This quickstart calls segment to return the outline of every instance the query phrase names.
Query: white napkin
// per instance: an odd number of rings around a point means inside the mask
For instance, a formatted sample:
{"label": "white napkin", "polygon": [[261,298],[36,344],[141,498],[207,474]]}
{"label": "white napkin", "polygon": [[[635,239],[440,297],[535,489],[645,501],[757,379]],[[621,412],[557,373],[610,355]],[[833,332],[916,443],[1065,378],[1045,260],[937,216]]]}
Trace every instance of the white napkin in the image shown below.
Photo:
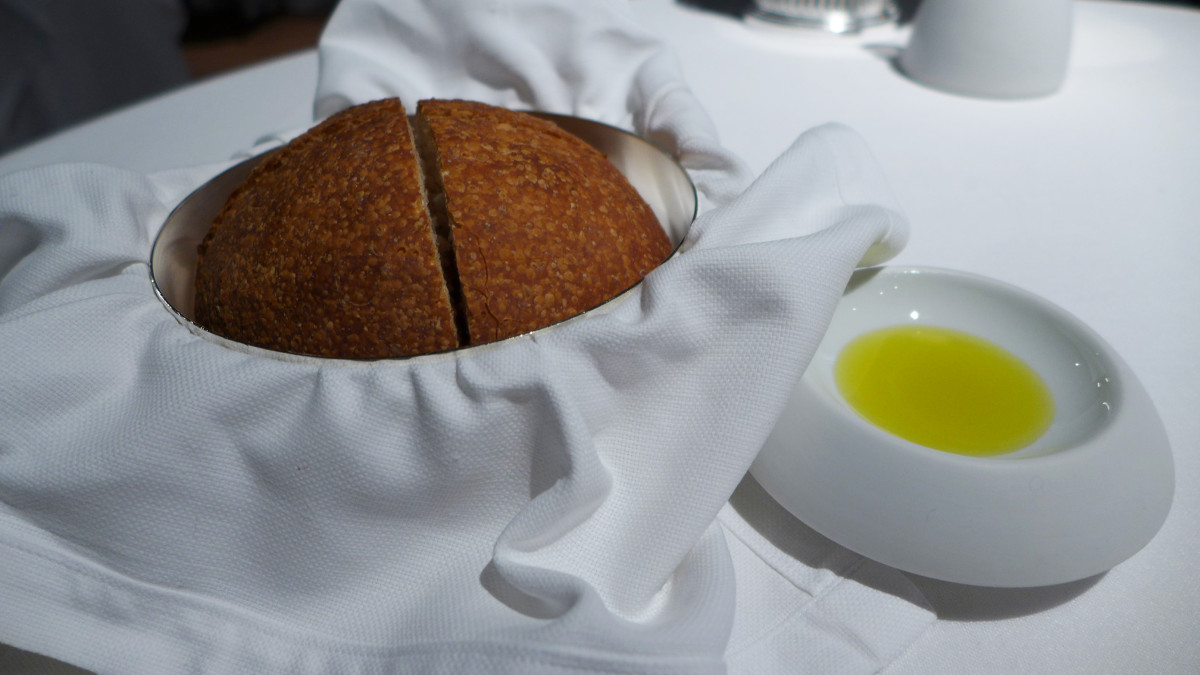
{"label": "white napkin", "polygon": [[527,337],[443,356],[370,363],[275,357],[259,350],[233,350],[178,323],[152,292],[147,263],[153,238],[173,204],[221,167],[202,167],[146,177],[99,166],[65,165],[0,178],[0,350],[0,640],[103,672],[393,673],[398,672],[869,672],[887,665],[932,619],[903,576],[846,552],[799,525],[743,476],[811,356],[855,263],[884,261],[902,245],[908,229],[861,139],[841,126],[808,132],[747,188],[742,164],[722,147],[667,49],[638,26],[621,2],[344,0],[322,38],[319,114],[383,95],[457,97],[584,115],[635,128],[678,154],[709,201],[682,253],[658,269],[616,309]]}

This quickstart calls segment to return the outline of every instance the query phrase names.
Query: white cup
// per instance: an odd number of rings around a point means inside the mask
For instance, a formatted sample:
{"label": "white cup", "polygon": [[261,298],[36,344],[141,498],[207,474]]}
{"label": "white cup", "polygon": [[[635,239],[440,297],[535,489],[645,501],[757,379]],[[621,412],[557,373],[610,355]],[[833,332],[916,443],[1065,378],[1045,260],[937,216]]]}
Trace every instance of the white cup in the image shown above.
{"label": "white cup", "polygon": [[1066,74],[1073,20],[1073,0],[923,0],[915,15],[910,41],[898,60],[901,70],[913,79],[931,87],[964,95],[993,98],[1030,98],[1048,95],[1060,89]]}

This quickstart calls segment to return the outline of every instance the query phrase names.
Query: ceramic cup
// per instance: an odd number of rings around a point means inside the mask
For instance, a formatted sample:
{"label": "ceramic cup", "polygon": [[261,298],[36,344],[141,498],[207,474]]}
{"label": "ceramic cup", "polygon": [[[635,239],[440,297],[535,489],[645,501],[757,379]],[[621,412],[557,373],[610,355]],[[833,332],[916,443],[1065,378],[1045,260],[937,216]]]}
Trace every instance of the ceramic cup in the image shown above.
{"label": "ceramic cup", "polygon": [[991,98],[1032,98],[1052,94],[1060,88],[1065,78],[1070,48],[1073,18],[1072,0],[923,0],[914,18],[910,41],[900,57],[899,66],[911,78],[930,87],[963,95]]}

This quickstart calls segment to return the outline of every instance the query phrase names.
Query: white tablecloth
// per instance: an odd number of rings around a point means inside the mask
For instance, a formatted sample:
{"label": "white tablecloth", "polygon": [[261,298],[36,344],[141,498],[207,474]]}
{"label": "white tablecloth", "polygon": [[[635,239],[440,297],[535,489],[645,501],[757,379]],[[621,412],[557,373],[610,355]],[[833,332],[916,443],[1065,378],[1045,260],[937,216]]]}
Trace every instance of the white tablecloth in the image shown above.
{"label": "white tablecloth", "polygon": [[[726,145],[760,170],[801,132],[825,121],[840,121],[859,131],[872,147],[913,223],[912,241],[896,262],[964,269],[1005,280],[1042,295],[1080,317],[1108,340],[1140,376],[1163,417],[1175,455],[1177,488],[1173,509],[1159,535],[1139,554],[1102,576],[1058,587],[1020,590],[982,589],[914,578],[940,618],[888,672],[1200,672],[1199,568],[1200,520],[1200,361],[1193,349],[1200,341],[1200,271],[1191,262],[1200,247],[1200,125],[1200,12],[1152,5],[1082,1],[1077,4],[1075,40],[1066,85],[1056,96],[1031,101],[985,101],[935,92],[898,75],[889,58],[906,40],[906,30],[881,26],[851,39],[763,26],[666,0],[636,0],[635,12],[677,48],[692,88],[711,112]],[[227,159],[265,135],[310,124],[317,59],[311,51],[158,97],[0,158],[0,173],[59,161],[95,161],[146,172]]]}

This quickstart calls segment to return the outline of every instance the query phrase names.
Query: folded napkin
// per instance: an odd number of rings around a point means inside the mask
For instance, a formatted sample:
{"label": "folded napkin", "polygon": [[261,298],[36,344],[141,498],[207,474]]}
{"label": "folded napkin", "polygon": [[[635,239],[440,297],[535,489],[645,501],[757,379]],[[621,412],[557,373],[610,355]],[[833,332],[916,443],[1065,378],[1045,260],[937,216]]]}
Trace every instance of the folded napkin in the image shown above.
{"label": "folded napkin", "polygon": [[800,525],[743,476],[807,364],[855,264],[881,262],[902,246],[908,229],[862,141],[843,126],[808,131],[753,183],[738,159],[722,147],[668,49],[639,26],[621,2],[343,0],[321,41],[317,116],[377,97],[467,97],[510,106],[577,114],[632,128],[675,154],[697,182],[707,204],[680,254],[657,269],[615,308],[529,336],[446,355],[364,363],[275,356],[261,350],[231,348],[177,322],[154,294],[147,271],[151,242],[173,205],[222,167],[199,167],[146,176],[100,166],[67,165],[14,173],[0,181],[0,551],[0,640],[99,671],[121,673],[238,672],[330,673],[465,672],[870,672],[886,666],[933,618],[901,575],[841,549]]}

